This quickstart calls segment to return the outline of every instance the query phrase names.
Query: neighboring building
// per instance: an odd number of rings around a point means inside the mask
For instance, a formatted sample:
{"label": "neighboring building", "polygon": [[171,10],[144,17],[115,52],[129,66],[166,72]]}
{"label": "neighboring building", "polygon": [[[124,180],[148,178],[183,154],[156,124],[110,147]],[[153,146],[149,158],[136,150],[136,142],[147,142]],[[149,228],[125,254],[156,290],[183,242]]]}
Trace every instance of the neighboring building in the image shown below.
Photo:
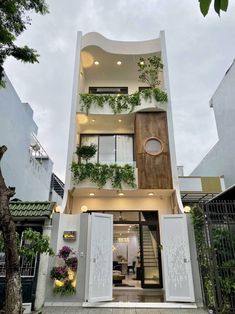
{"label": "neighboring building", "polygon": [[[25,308],[27,307],[26,313],[31,313],[31,309],[40,308],[43,304],[45,296],[45,286],[47,271],[48,260],[49,258],[47,254],[43,254],[38,256],[30,261],[21,255],[20,261],[23,303]],[[23,238],[23,233],[25,229],[30,228],[42,234],[50,237],[51,229],[51,218],[52,214],[56,209],[56,203],[52,202],[24,202],[19,201],[15,202],[10,202],[10,207],[11,213],[16,224],[16,229],[20,237],[21,245],[24,245]],[[5,254],[0,251],[0,311],[4,305],[5,283]]]}
{"label": "neighboring building", "polygon": [[219,141],[212,148],[193,171],[190,175],[195,176],[224,176],[225,186],[227,188],[235,184],[235,165],[234,161],[235,153],[235,125],[234,121],[235,113],[235,88],[234,90],[235,82],[235,61],[229,68],[210,101],[210,105],[214,111]]}
{"label": "neighboring building", "polygon": [[60,204],[63,196],[61,195],[58,197],[54,190],[50,193],[50,189],[54,186],[50,184],[52,179],[54,183],[52,172],[53,163],[39,142],[36,137],[38,128],[33,118],[33,111],[28,103],[22,103],[14,88],[8,78],[5,75],[6,84],[6,88],[0,89],[0,145],[6,145],[8,149],[1,162],[1,169],[7,185],[16,187],[16,193],[14,198],[24,201],[45,201],[49,200],[49,193],[53,196],[50,200],[55,200]]}
{"label": "neighboring building", "polygon": [[211,177],[201,176],[179,176],[179,181],[181,196],[182,201],[184,206],[186,205],[190,205],[193,203],[205,202],[210,200],[217,195],[225,190],[224,179],[223,177],[209,176]]}
{"label": "neighboring building", "polygon": [[[167,64],[164,32],[160,32],[160,38],[141,42],[123,42],[109,40],[97,33],[89,33],[83,36],[78,33],[71,115],[64,200],[63,198],[64,213],[55,217],[53,225],[53,247],[57,253],[68,241],[62,236],[69,231],[79,234],[70,245],[79,254],[77,282],[78,287],[75,295],[62,301],[96,301],[118,299],[114,288],[112,295],[112,277],[114,285],[148,288],[165,288],[153,302],[160,300],[193,302],[200,299],[200,287],[196,283],[197,272],[196,267],[192,270],[190,255],[194,249],[193,245],[189,246],[187,223],[181,200],[176,162]],[[140,104],[132,110],[116,107],[116,111],[106,103],[99,104],[100,96],[105,96],[107,101],[110,95],[120,98],[149,87],[139,81],[137,63],[141,57],[147,58],[158,55],[164,65],[163,71],[160,76],[160,89],[167,92],[168,99],[166,103],[156,102],[154,98],[140,98]],[[96,144],[97,152],[87,164],[76,157],[77,146]],[[52,281],[48,278],[47,304],[58,301],[52,294]],[[103,185],[103,180],[110,171],[116,174]],[[113,224],[111,228],[107,225],[109,217],[113,217]],[[128,174],[120,167],[127,163]],[[123,186],[113,184],[115,180]],[[110,260],[114,261],[110,271]],[[79,96],[80,92],[88,95]],[[110,163],[115,166],[110,170]],[[161,243],[165,249],[161,251]],[[73,163],[73,172],[70,170]],[[52,260],[50,267],[54,266]],[[162,270],[162,259],[164,266]]]}
{"label": "neighboring building", "polygon": [[[8,149],[1,162],[1,168],[6,184],[16,188],[16,193],[10,205],[11,212],[16,225],[17,230],[21,236],[24,230],[29,227],[45,235],[50,236],[51,228],[51,217],[56,208],[56,203],[60,205],[63,197],[63,184],[56,175],[52,173],[52,168],[53,164],[49,157],[39,142],[36,137],[38,128],[33,119],[33,111],[29,104],[21,102],[9,79],[5,75],[6,84],[6,88],[0,89],[0,146],[6,145]],[[21,256],[21,267],[23,298],[23,303],[28,303],[30,307],[35,305],[38,309],[43,305],[45,294],[45,284],[48,261],[48,255],[39,256],[30,263]],[[0,253],[0,310],[3,305],[4,297],[5,268],[4,253]]]}

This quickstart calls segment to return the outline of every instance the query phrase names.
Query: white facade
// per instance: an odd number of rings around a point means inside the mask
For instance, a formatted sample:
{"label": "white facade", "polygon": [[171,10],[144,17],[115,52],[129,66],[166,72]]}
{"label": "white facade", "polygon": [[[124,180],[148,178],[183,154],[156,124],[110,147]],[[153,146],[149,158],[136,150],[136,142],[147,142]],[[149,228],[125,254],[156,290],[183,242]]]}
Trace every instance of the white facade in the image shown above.
{"label": "white facade", "polygon": [[214,94],[210,102],[211,107],[213,108],[217,127],[218,136],[219,140],[207,154],[193,171],[191,175],[196,176],[224,176],[225,186],[227,188],[235,183],[235,165],[234,161],[235,151],[235,125],[234,121],[235,115],[235,88],[234,90],[235,82],[235,62],[233,62],[231,66],[227,71],[225,75]]}
{"label": "white facade", "polygon": [[[94,215],[112,215],[114,222],[113,231],[101,236],[107,240],[111,240],[119,219],[126,221],[135,214],[138,220],[131,220],[137,223],[141,234],[150,235],[151,242],[159,249],[161,240],[166,238],[166,248],[169,242],[160,222],[161,218],[169,215],[186,219],[182,206],[176,161],[170,93],[164,32],[161,32],[159,38],[141,42],[124,42],[110,40],[97,33],[90,33],[83,35],[78,31],[75,64],[71,111],[65,189],[63,204],[64,213],[77,216],[84,215],[91,216],[83,212],[90,211]],[[88,115],[82,108],[80,94],[92,94],[91,88],[96,89],[94,94],[99,95],[98,87],[104,95],[102,88],[126,88],[125,94],[130,95],[143,88],[149,88],[147,84],[140,82],[137,64],[141,57],[148,58],[154,55],[159,57],[164,66],[160,78],[159,88],[167,93],[168,99],[165,103],[155,102],[154,98],[146,100],[141,98],[137,107],[131,112],[125,110],[116,115],[106,103],[102,108],[91,105]],[[132,162],[136,186],[123,184],[121,188],[114,188],[110,181],[100,188],[93,181],[94,175],[85,180],[74,182],[71,167],[73,162],[80,167],[84,163],[77,159],[76,152],[77,146],[88,145],[95,142],[98,148],[97,158],[89,161],[99,167],[101,156],[115,154],[114,160],[105,159],[100,162],[107,165],[114,162],[118,166],[122,165],[117,158],[119,137],[132,137],[133,145],[131,149],[122,150],[123,163]],[[86,240],[82,239],[89,229],[82,223],[78,231],[79,240],[78,281],[76,295],[65,301],[69,302],[93,300],[89,297],[85,298],[84,294],[89,284],[88,277],[81,279],[81,275],[92,273],[94,267],[98,267],[95,272],[97,276],[105,271],[97,262],[97,258],[87,258],[87,250],[88,244],[98,250],[96,243],[105,243],[104,239],[100,242],[97,236],[103,232],[97,232],[96,242],[92,241],[88,235]],[[177,288],[170,293],[174,300],[194,302],[194,286],[192,278],[191,262],[189,248],[189,240],[183,236],[178,238],[178,245],[182,248],[181,255],[177,253],[178,249],[169,251],[172,258],[177,254],[179,261],[174,269],[182,273],[183,281],[176,283]],[[162,273],[160,268],[161,258],[159,254],[155,259],[159,263],[151,267],[143,263],[140,267],[145,268],[145,275],[141,279],[141,287],[145,288],[147,284],[165,289],[171,276],[168,271],[171,267],[164,265]],[[145,147],[146,142],[154,138],[162,142],[162,149],[160,153],[150,155]],[[58,222],[58,227],[53,226],[57,252],[63,244],[58,245],[62,238],[63,230]],[[154,232],[160,236],[153,237],[149,227],[144,228],[140,223],[140,219],[147,221],[147,216],[154,221]],[[150,156],[156,163],[145,167],[138,156]],[[47,302],[55,302],[55,298],[51,294],[53,284],[49,281]],[[153,178],[153,183],[144,182],[144,178],[140,179],[141,173],[145,173],[146,169],[149,171],[145,178]],[[104,137],[115,137],[115,148],[110,141],[103,144]],[[186,281],[192,292],[189,296],[187,290],[182,288]],[[141,258],[147,257],[147,252],[141,252]],[[184,223],[184,229],[187,235],[188,226]],[[110,281],[112,274],[105,273],[103,277],[107,275]],[[80,248],[83,240],[85,244],[85,249]],[[63,222],[70,215],[63,215]],[[141,240],[140,246],[144,247],[145,243]],[[172,281],[178,277],[173,275]],[[141,137],[146,128],[146,134]],[[143,147],[145,152],[139,152]],[[116,97],[120,96],[116,90]],[[128,140],[123,142],[127,146]],[[146,124],[145,119],[151,122]],[[161,175],[158,173],[163,169]],[[106,152],[109,147],[109,153]]]}
{"label": "white facade", "polygon": [[0,89],[0,145],[6,145],[8,149],[1,162],[1,167],[3,175],[8,186],[14,186],[16,189],[16,193],[14,197],[23,201],[43,201],[48,200],[49,196],[51,176],[53,163],[52,162],[43,150],[36,138],[38,128],[33,119],[33,111],[28,103],[22,103],[14,88],[8,78],[5,76],[6,84],[6,88]]}
{"label": "white facade", "polygon": [[[140,56],[150,56],[154,54],[160,56],[164,65],[163,73],[161,73],[161,82],[160,87],[167,92],[168,98],[167,104],[155,103],[152,101],[147,103],[143,100],[138,111],[151,111],[162,110],[167,112],[167,123],[169,138],[169,144],[172,178],[174,193],[173,197],[173,190],[167,195],[176,199],[176,206],[181,212],[183,209],[180,194],[176,161],[171,104],[166,52],[164,31],[160,33],[160,37],[156,39],[140,42],[123,42],[110,40],[97,33],[90,33],[83,35],[78,31],[75,61],[74,78],[71,111],[66,175],[65,184],[65,193],[63,203],[63,208],[65,208],[68,200],[67,194],[70,190],[76,196],[76,192],[73,188],[75,187],[72,179],[71,168],[72,161],[76,159],[75,153],[76,147],[79,143],[80,134],[103,133],[103,134],[114,133],[134,133],[133,128],[134,115],[123,114],[121,118],[125,121],[122,126],[116,124],[117,116],[113,114],[108,106],[104,106],[102,110],[93,107],[88,116],[96,118],[96,124],[92,126],[91,119],[87,119],[85,114],[81,112],[81,107],[79,93],[87,93],[90,86],[127,86],[129,94],[136,92],[139,86],[146,85],[138,81],[137,62]],[[94,55],[101,58],[104,65],[102,72],[94,67]],[[113,69],[110,65],[117,61],[117,58],[121,58],[126,64],[122,67]],[[94,187],[90,182],[85,182],[82,186],[83,188]],[[77,201],[75,196],[74,202]]]}

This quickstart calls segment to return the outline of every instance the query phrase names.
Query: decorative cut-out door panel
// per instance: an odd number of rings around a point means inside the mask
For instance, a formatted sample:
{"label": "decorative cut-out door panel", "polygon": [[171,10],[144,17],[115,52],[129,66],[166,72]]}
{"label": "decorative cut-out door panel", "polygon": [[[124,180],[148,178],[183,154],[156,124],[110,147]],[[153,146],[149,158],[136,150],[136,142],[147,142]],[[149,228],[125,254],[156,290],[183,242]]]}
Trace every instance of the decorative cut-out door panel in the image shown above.
{"label": "decorative cut-out door panel", "polygon": [[113,216],[111,215],[97,213],[93,213],[89,215],[88,228],[87,258],[86,273],[86,281],[85,300],[89,302],[108,301],[112,301],[112,256],[113,234]]}
{"label": "decorative cut-out door panel", "polygon": [[165,215],[161,216],[161,240],[163,248],[162,251],[163,263],[164,285],[165,285],[166,301],[174,301],[193,302],[195,301],[192,271],[190,256],[189,242],[186,215],[184,214],[180,214],[176,215]]}

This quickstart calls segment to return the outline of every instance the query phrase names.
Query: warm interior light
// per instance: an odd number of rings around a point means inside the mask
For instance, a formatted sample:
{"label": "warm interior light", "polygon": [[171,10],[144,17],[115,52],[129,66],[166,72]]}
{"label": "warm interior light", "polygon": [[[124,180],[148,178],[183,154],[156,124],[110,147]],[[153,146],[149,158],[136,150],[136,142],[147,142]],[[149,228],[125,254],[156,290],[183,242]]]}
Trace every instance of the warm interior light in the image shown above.
{"label": "warm interior light", "polygon": [[96,65],[99,65],[99,61],[94,61],[95,66]]}
{"label": "warm interior light", "polygon": [[123,63],[121,61],[117,61],[117,65],[121,65]]}
{"label": "warm interior light", "polygon": [[118,122],[121,123],[122,121],[122,119],[118,119]]}
{"label": "warm interior light", "polygon": [[93,193],[89,193],[89,196],[95,196],[95,194]]}
{"label": "warm interior light", "polygon": [[123,192],[119,192],[118,195],[120,196],[124,196],[124,193]]}
{"label": "warm interior light", "polygon": [[94,123],[95,121],[95,119],[90,120]]}
{"label": "warm interior light", "polygon": [[151,192],[147,194],[149,195],[147,196],[153,196],[155,194]]}

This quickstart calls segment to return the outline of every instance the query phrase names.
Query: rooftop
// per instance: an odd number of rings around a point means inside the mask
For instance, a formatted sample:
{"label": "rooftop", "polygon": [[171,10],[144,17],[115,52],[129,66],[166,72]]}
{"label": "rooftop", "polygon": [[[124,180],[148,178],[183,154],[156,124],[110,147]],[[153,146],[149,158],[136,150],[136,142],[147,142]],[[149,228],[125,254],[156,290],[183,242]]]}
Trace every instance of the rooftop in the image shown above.
{"label": "rooftop", "polygon": [[36,218],[50,218],[51,215],[56,204],[55,202],[24,202],[19,201],[15,202],[10,202],[10,210],[13,217],[21,218],[25,217]]}

